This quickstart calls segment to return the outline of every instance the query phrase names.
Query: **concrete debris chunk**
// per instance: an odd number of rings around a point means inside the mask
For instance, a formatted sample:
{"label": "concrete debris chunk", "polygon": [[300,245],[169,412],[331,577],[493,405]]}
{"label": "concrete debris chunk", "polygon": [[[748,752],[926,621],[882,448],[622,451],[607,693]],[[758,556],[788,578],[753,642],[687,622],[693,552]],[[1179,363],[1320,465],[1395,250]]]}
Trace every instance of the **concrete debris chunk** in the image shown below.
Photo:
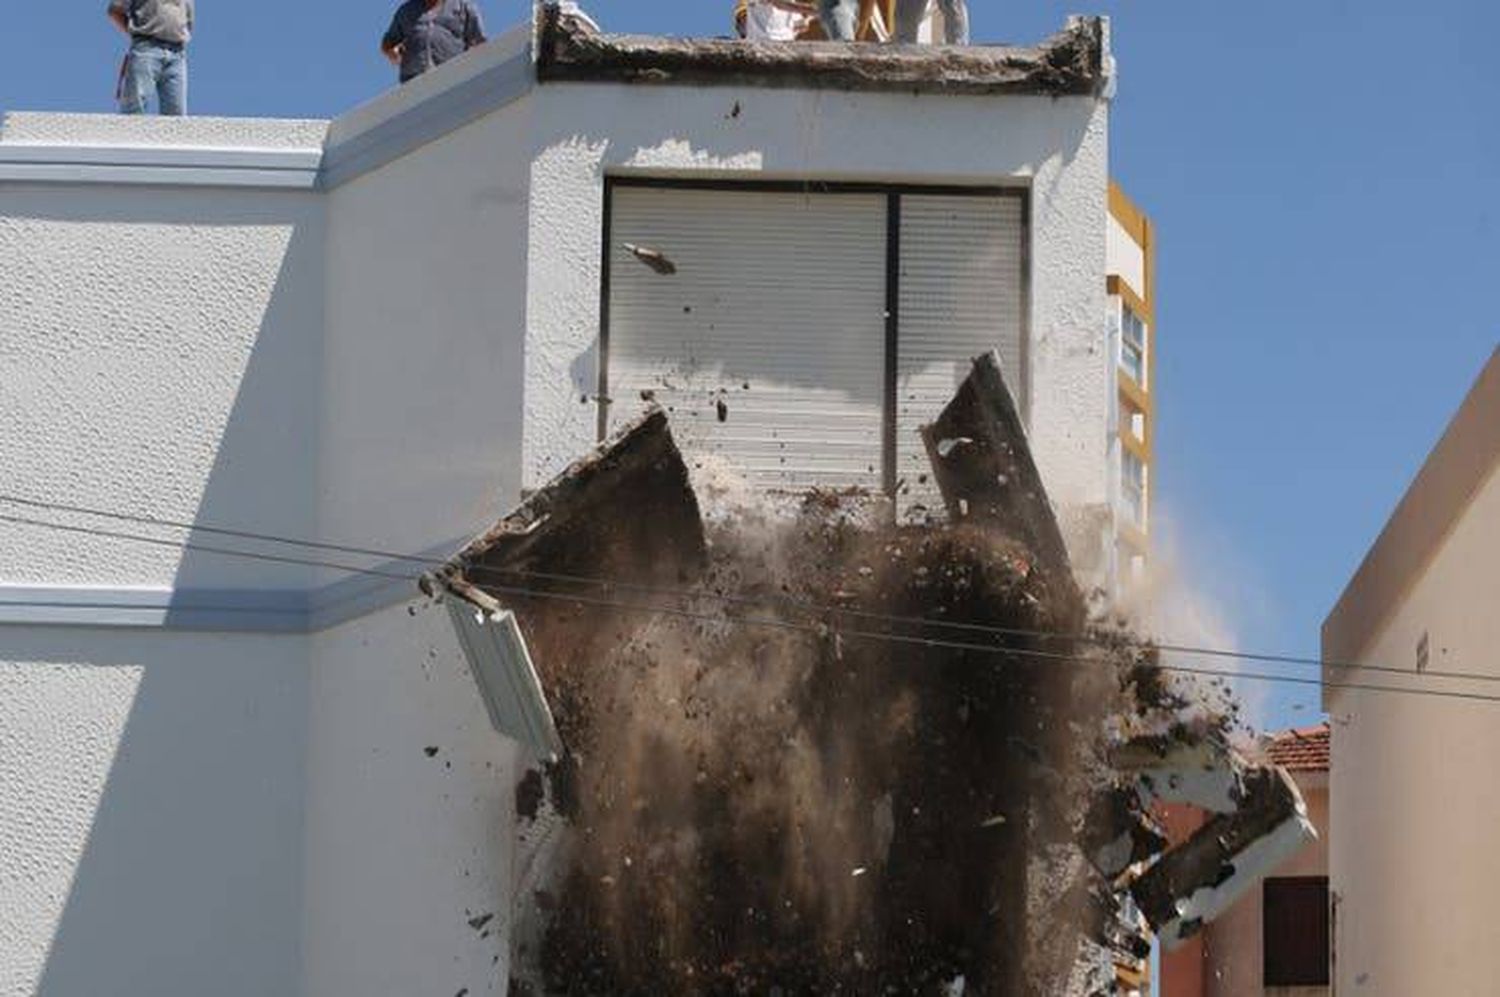
{"label": "concrete debris chunk", "polygon": [[1215,816],[1195,832],[1188,841],[1166,853],[1133,884],[1131,895],[1168,950],[1190,937],[1234,903],[1236,899],[1308,841],[1316,837],[1304,803],[1293,781],[1284,771],[1274,767],[1257,767],[1245,773],[1243,794],[1236,811]]}
{"label": "concrete debris chunk", "polygon": [[1003,374],[998,351],[976,357],[970,373],[936,421],[922,430],[933,472],[952,519],[974,518],[1017,537],[1035,553],[1041,563],[1054,567],[1055,573],[1071,583],[1072,575],[1067,549],[1039,472],[1035,464],[1017,404]]}
{"label": "concrete debris chunk", "polygon": [[1191,730],[1180,726],[1162,734],[1138,737],[1122,744],[1111,752],[1111,762],[1122,772],[1136,775],[1149,796],[1160,802],[1188,804],[1213,813],[1232,813],[1238,808],[1244,792],[1243,783],[1244,761],[1216,732]]}

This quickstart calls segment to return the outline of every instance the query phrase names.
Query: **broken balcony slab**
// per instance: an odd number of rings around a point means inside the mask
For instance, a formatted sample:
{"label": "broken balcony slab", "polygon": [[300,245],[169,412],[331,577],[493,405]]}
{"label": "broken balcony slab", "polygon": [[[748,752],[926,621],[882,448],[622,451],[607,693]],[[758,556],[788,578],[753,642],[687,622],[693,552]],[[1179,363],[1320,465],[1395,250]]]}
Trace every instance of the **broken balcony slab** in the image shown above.
{"label": "broken balcony slab", "polygon": [[1194,833],[1188,841],[1170,850],[1139,877],[1130,889],[1136,903],[1168,951],[1190,937],[1232,905],[1245,892],[1316,835],[1299,792],[1287,773],[1274,767],[1258,767],[1244,774],[1244,792],[1234,813],[1216,815]]}
{"label": "broken balcony slab", "polygon": [[1244,762],[1239,755],[1220,739],[1210,734],[1179,729],[1162,734],[1134,738],[1115,747],[1111,752],[1111,762],[1119,771],[1136,775],[1147,792],[1156,801],[1189,805],[1214,813],[1232,813],[1238,808],[1244,792],[1243,783]]}
{"label": "broken balcony slab", "polygon": [[1060,583],[1074,584],[1068,551],[1030,447],[1018,407],[1003,374],[999,353],[994,351],[975,358],[971,372],[935,422],[921,430],[932,468],[952,522],[972,522],[996,526],[1036,552],[1040,563],[1054,570]]}
{"label": "broken balcony slab", "polygon": [[[507,604],[533,592],[574,591],[596,597],[607,594],[590,582],[608,579],[631,581],[658,573],[657,566],[671,564],[675,581],[680,567],[703,563],[704,537],[698,501],[689,484],[687,468],[671,435],[665,412],[655,407],[627,425],[590,454],[574,463],[457,555],[448,573],[460,573]],[[642,551],[653,551],[655,556],[642,559]]]}
{"label": "broken balcony slab", "polygon": [[1108,91],[1108,21],[1100,17],[1072,18],[1063,30],[1035,46],[943,46],[879,45],[845,42],[749,42],[725,39],[687,39],[597,33],[584,22],[552,5],[539,11],[536,76],[541,83],[577,81],[697,85],[752,85],[765,87],[992,95],[1013,94],[1097,96]]}

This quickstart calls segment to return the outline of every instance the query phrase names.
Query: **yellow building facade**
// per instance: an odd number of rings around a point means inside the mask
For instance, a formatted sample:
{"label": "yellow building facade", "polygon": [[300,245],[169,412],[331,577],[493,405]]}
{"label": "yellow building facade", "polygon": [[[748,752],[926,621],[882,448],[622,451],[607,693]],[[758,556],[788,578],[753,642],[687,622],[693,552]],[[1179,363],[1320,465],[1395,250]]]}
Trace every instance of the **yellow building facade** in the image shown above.
{"label": "yellow building facade", "polygon": [[1155,230],[1152,222],[1114,181],[1109,190],[1107,277],[1109,344],[1116,362],[1111,477],[1114,484],[1114,576],[1123,589],[1144,573],[1150,546],[1155,465],[1155,377],[1157,348]]}

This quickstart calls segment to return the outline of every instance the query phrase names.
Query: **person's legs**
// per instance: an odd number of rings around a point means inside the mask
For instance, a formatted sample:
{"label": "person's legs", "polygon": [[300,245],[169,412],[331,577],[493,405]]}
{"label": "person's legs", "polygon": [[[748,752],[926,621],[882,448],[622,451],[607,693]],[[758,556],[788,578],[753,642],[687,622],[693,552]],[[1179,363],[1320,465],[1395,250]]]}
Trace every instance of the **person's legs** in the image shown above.
{"label": "person's legs", "polygon": [[163,53],[164,57],[157,84],[160,113],[167,116],[181,116],[186,114],[188,73],[186,56],[183,50],[168,50]]}
{"label": "person's legs", "polygon": [[965,0],[937,0],[944,16],[945,28],[945,43],[951,45],[968,45],[970,41],[969,18]]}
{"label": "person's legs", "polygon": [[897,43],[912,44],[917,42],[919,30],[927,12],[929,0],[897,0],[893,37]]}
{"label": "person's legs", "polygon": [[854,40],[857,28],[859,0],[820,0],[820,20],[829,39],[849,41]]}
{"label": "person's legs", "polygon": [[142,114],[146,112],[148,96],[156,92],[159,67],[156,49],[137,41],[132,46],[126,58],[120,92],[120,112],[126,114]]}

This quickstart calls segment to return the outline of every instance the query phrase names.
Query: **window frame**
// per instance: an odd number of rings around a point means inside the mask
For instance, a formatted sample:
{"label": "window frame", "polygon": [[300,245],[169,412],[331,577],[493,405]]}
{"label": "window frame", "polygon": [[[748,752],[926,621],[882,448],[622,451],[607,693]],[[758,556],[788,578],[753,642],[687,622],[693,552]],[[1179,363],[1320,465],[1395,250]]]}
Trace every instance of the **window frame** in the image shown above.
{"label": "window frame", "polygon": [[[1141,387],[1149,389],[1147,382],[1148,358],[1149,324],[1123,298],[1120,302],[1121,313],[1120,324],[1120,354],[1118,361],[1120,369]],[[1140,332],[1139,341],[1132,339],[1128,331],[1132,326],[1132,320]],[[1135,358],[1137,366],[1132,366],[1126,362],[1127,355]]]}
{"label": "window frame", "polygon": [[[1135,528],[1144,531],[1148,526],[1147,499],[1149,487],[1149,469],[1147,463],[1128,447],[1120,446],[1120,490],[1126,506],[1133,514],[1130,518],[1130,525]],[[1135,476],[1127,472],[1133,466],[1139,468],[1139,477],[1138,488]]]}
{"label": "window frame", "polygon": [[597,438],[602,442],[609,433],[609,365],[613,192],[622,187],[743,192],[790,192],[812,194],[875,193],[887,196],[886,328],[883,412],[882,489],[893,497],[897,489],[897,439],[900,321],[900,236],[902,196],[970,196],[978,198],[1014,197],[1020,204],[1020,326],[1019,331],[1020,383],[1012,385],[1023,424],[1030,426],[1033,253],[1032,187],[1028,184],[957,185],[799,180],[765,180],[694,176],[669,177],[633,174],[607,174],[604,178],[600,256],[599,343],[597,387]]}
{"label": "window frame", "polygon": [[[1329,876],[1269,877],[1262,882],[1262,986],[1267,987],[1329,986],[1331,980],[1332,922]],[[1294,950],[1275,944],[1279,939],[1306,936],[1309,924],[1314,932],[1322,932],[1323,952],[1318,965],[1297,963]],[[1306,904],[1309,893],[1321,898],[1321,906],[1311,905],[1305,909],[1292,911],[1296,916],[1273,929],[1272,919],[1280,913],[1284,918],[1290,904],[1300,901]]]}

